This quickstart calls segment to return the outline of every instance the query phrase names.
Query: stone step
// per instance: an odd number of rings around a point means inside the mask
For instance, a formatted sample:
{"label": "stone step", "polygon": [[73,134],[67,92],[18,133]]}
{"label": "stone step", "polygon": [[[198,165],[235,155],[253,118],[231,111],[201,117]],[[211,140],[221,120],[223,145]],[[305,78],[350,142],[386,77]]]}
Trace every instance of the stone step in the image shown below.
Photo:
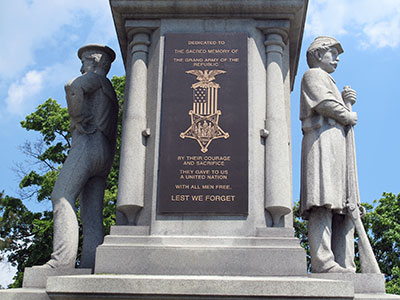
{"label": "stone step", "polygon": [[354,295],[354,290],[351,282],[327,280],[304,277],[280,277],[276,276],[266,277],[224,276],[156,276],[134,275],[84,275],[80,276],[73,276],[53,277],[48,280],[47,291],[52,300],[72,299],[76,300],[93,299],[141,299],[145,298],[150,299],[212,299],[252,299],[256,298],[261,299],[311,299],[315,300],[322,299],[338,300],[353,299]]}
{"label": "stone step", "polygon": [[206,237],[196,236],[192,237],[184,236],[175,236],[171,237],[165,236],[128,236],[110,235],[105,237],[104,241],[104,245],[122,245],[153,246],[172,247],[176,246],[195,247],[203,246],[212,247],[288,247],[299,247],[299,239],[292,237],[223,237]]}

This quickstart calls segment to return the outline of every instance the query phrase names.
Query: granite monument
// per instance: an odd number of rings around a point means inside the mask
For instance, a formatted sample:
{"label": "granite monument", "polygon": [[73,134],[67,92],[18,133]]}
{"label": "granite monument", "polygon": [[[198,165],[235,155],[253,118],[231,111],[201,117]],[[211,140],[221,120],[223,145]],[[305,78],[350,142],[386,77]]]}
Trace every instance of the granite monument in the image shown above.
{"label": "granite monument", "polygon": [[[315,277],[307,273],[306,254],[293,232],[290,97],[296,75],[308,0],[272,0],[227,1],[219,0],[111,0],[110,3],[126,72],[126,87],[123,111],[120,166],[117,202],[117,223],[96,251],[94,274],[48,274],[41,284],[33,285],[27,275],[26,286],[22,290],[3,292],[10,299],[16,295],[30,299],[74,300],[93,299],[255,299],[383,299],[391,297],[384,294],[384,279],[382,274],[338,274],[342,277],[325,278],[339,273],[316,273],[325,276]],[[337,42],[323,63],[335,62],[333,55],[340,53]],[[357,116],[348,109],[344,124],[354,124]],[[68,217],[75,222],[75,215],[68,201],[63,201],[69,208]],[[351,90],[345,98],[356,97]],[[91,133],[91,125],[82,129]],[[339,153],[346,158],[346,149]],[[79,120],[91,120],[84,115]],[[342,133],[339,122],[337,130]]]}

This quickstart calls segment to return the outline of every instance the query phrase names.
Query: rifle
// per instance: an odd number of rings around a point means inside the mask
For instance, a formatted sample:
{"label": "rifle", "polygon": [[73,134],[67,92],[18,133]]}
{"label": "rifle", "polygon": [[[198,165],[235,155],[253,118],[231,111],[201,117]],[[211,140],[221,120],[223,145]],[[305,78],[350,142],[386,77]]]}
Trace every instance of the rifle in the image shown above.
{"label": "rifle", "polygon": [[[347,202],[347,210],[354,224],[356,232],[357,232],[359,237],[358,244],[360,256],[360,260],[362,273],[381,273],[366,232],[362,222],[361,218],[365,213],[365,209],[360,204],[360,199],[358,181],[356,158],[355,139],[353,126],[350,125],[346,137],[346,153],[348,161],[347,166],[347,170],[348,190],[349,190]],[[352,106],[355,102],[355,96],[354,99],[348,99],[345,104],[352,113]],[[351,88],[349,86],[345,86],[343,92]],[[361,207],[362,212],[359,211]]]}

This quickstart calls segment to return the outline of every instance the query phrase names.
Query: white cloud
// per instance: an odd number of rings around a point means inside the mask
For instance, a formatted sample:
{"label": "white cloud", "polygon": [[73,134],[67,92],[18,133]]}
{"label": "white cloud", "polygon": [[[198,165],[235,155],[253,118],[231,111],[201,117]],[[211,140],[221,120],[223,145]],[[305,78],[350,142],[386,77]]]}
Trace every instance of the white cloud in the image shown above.
{"label": "white cloud", "polygon": [[2,6],[0,10],[0,35],[4,42],[0,48],[0,101],[7,105],[0,108],[0,115],[11,114],[21,116],[30,111],[37,105],[50,97],[54,97],[61,101],[64,96],[63,85],[70,79],[79,74],[80,63],[76,53],[79,47],[87,43],[100,43],[107,44],[114,48],[118,47],[116,36],[108,0],[13,0]]}
{"label": "white cloud", "polygon": [[389,47],[396,48],[400,43],[400,16],[396,16],[390,20],[377,22],[373,24],[368,24],[363,28],[364,33],[368,38],[371,45],[374,45],[379,48],[384,47]]}
{"label": "white cloud", "polygon": [[106,28],[106,38],[112,38],[108,32],[113,28],[110,8],[107,0],[87,0],[83,1],[79,0],[13,0],[2,6],[0,13],[0,35],[3,41],[5,41],[0,49],[0,79],[11,79],[20,74],[28,67],[34,66],[39,60],[36,55],[36,51],[54,47],[54,51],[64,51],[69,49],[64,48],[73,41],[74,37],[70,38],[66,33],[72,31],[66,29],[74,29],[77,31],[87,30],[85,26],[90,21],[93,25],[89,28],[89,32],[82,33],[87,36],[91,35],[90,30],[98,31],[97,24],[102,25],[102,29]]}
{"label": "white cloud", "polygon": [[[9,86],[6,101],[6,109],[8,114],[16,115],[20,117],[28,113],[39,104],[51,97],[56,98],[60,103],[64,98],[64,92],[63,85],[76,76],[80,75],[79,71],[80,67],[80,62],[75,53],[71,53],[70,57],[66,57],[64,63],[56,63],[40,71],[36,70],[29,71],[20,79],[18,79]],[[56,89],[59,93],[56,95],[53,94]]]}
{"label": "white cloud", "polygon": [[26,113],[26,109],[31,107],[30,103],[26,103],[26,99],[30,99],[38,93],[42,89],[43,77],[46,72],[40,72],[33,70],[27,73],[22,79],[12,84],[11,85],[8,91],[8,97],[6,98],[7,110],[10,114],[21,115]]}
{"label": "white cloud", "polygon": [[346,35],[351,35],[359,39],[360,44],[379,48],[384,47],[390,47],[394,48],[400,46],[400,1],[396,0],[354,0],[350,1],[346,0],[314,0],[309,2],[309,8],[307,16],[306,33],[309,36],[324,35],[331,35],[335,36]]}

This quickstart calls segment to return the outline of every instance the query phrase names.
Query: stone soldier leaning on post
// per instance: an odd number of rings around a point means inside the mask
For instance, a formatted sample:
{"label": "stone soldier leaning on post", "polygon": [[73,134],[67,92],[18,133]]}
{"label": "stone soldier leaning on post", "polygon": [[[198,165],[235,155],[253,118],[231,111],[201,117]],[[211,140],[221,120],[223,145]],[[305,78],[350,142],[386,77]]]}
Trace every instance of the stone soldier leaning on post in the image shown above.
{"label": "stone soldier leaning on post", "polygon": [[78,249],[79,233],[77,216],[75,210],[75,202],[79,195],[80,205],[80,212],[83,225],[83,246],[80,267],[93,269],[94,265],[96,247],[103,242],[104,233],[103,224],[103,202],[106,180],[111,168],[115,152],[118,111],[118,104],[115,92],[110,82],[106,76],[115,57],[114,51],[110,47],[94,44],[79,48],[78,55],[82,62],[81,75],[73,79],[65,85],[66,97],[71,121],[72,145],[67,158],[56,181],[52,194],[52,200],[54,216],[54,231],[53,250],[50,260],[42,267],[61,268],[74,268]]}
{"label": "stone soldier leaning on post", "polygon": [[300,208],[301,215],[308,220],[308,238],[310,246],[312,271],[316,273],[329,272],[355,272],[354,255],[354,225],[346,210],[348,195],[346,141],[347,126],[355,126],[357,119],[357,114],[346,107],[346,101],[355,100],[356,96],[355,91],[349,88],[340,93],[333,78],[329,74],[336,70],[339,54],[343,53],[342,47],[336,39],[329,37],[322,36],[316,38],[307,50],[307,62],[310,68],[303,76],[301,88],[300,118],[302,122],[303,136],[301,162],[301,185]]}

